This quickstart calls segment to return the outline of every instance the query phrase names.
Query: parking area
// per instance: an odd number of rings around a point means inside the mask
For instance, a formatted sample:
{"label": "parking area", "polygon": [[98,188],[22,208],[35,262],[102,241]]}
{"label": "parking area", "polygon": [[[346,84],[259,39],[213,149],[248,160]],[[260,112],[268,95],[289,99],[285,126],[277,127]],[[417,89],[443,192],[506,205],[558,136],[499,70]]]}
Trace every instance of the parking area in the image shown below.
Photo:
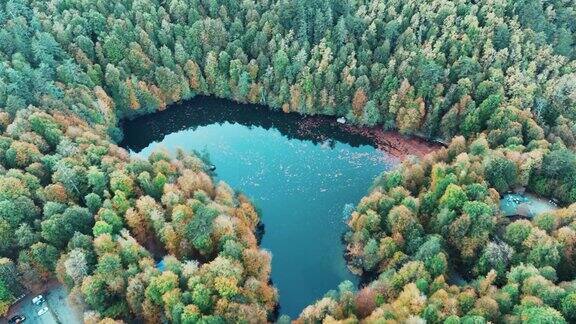
{"label": "parking area", "polygon": [[[0,323],[7,323],[10,318],[16,315],[22,315],[26,317],[25,323],[42,324],[69,324],[82,323],[82,317],[80,313],[71,306],[67,297],[66,289],[61,284],[51,285],[51,287],[42,293],[46,301],[39,305],[34,305],[32,300],[36,295],[31,293],[11,307],[8,317],[0,318]],[[38,311],[44,307],[48,307],[48,311],[42,315],[38,315]]]}
{"label": "parking area", "polygon": [[56,287],[52,288],[46,296],[46,300],[56,319],[60,323],[73,323],[83,323],[82,314],[75,308],[71,305],[67,296],[68,294],[66,290],[61,284]]}

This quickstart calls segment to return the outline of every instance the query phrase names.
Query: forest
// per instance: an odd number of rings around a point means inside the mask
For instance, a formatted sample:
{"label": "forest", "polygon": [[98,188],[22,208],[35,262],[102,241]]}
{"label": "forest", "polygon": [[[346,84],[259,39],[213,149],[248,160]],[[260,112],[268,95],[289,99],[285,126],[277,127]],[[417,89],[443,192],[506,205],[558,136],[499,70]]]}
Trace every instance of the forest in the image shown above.
{"label": "forest", "polygon": [[[270,280],[270,254],[259,247],[260,215],[249,199],[215,178],[203,156],[194,152],[156,152],[147,159],[137,158],[116,145],[122,140],[122,121],[163,110],[198,95],[209,95],[300,114],[344,117],[351,123],[444,141],[450,145],[420,159],[408,158],[396,169],[382,174],[349,216],[344,238],[349,266],[371,280],[360,289],[346,281],[302,312],[296,323],[418,322],[443,323],[568,323],[576,320],[576,8],[570,1],[510,0],[448,1],[348,0],[165,0],[9,0],[0,2],[0,314],[4,314],[22,292],[56,278],[68,288],[70,300],[83,311],[85,323],[145,322],[150,323],[257,323],[290,320],[276,314],[278,293]],[[497,210],[501,195],[518,187],[559,202],[561,209],[529,219],[508,220]],[[163,260],[166,267],[161,271],[156,264]]]}

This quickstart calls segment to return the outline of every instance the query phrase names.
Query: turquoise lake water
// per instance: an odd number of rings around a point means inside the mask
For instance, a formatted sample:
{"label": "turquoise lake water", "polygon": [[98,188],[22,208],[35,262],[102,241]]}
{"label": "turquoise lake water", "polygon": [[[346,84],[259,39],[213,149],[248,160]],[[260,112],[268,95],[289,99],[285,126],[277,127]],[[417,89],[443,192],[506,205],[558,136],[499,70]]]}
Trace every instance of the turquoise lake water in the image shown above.
{"label": "turquoise lake water", "polygon": [[314,132],[306,132],[307,119],[297,115],[272,112],[260,106],[241,105],[218,99],[201,97],[159,113],[138,118],[124,124],[125,139],[122,145],[134,154],[147,156],[155,149],[163,147],[173,152],[178,148],[207,152],[216,169],[217,178],[225,181],[237,190],[249,196],[261,212],[261,219],[265,228],[261,246],[272,253],[272,279],[280,294],[280,313],[296,317],[303,309],[346,279],[358,284],[359,279],[348,271],[343,255],[344,247],[340,239],[346,227],[343,210],[346,204],[356,204],[366,193],[374,178],[395,163],[387,154],[374,148],[368,139],[343,133],[325,125],[319,125]]}

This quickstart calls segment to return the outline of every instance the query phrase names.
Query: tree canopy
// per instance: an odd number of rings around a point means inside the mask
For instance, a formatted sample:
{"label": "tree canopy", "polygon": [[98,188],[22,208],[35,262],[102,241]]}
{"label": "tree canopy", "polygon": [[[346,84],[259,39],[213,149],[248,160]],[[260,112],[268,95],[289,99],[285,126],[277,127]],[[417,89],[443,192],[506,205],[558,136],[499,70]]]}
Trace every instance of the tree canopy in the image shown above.
{"label": "tree canopy", "polygon": [[[345,116],[351,123],[451,142],[450,146],[419,160],[408,159],[397,169],[383,174],[351,214],[345,239],[350,267],[376,278],[358,291],[347,281],[304,310],[297,322],[418,321],[453,323],[500,322],[559,323],[575,321],[576,181],[576,11],[567,1],[443,1],[359,1],[108,0],[6,0],[0,6],[0,315],[26,287],[57,277],[86,309],[86,323],[119,321],[184,323],[261,322],[273,320],[278,297],[270,281],[270,254],[259,248],[256,234],[260,216],[249,200],[222,182],[216,184],[205,162],[196,154],[156,152],[144,161],[115,146],[122,138],[120,120],[167,109],[171,104],[200,95],[212,95],[240,102],[258,103],[283,112]],[[560,202],[565,208],[527,220],[506,220],[497,209],[501,194],[520,187]]]}

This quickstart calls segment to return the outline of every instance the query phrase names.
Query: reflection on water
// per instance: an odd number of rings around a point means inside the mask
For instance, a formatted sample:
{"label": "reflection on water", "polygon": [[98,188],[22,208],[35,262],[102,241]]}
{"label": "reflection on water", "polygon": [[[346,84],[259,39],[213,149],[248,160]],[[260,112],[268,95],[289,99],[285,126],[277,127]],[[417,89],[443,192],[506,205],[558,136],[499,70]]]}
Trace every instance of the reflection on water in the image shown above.
{"label": "reflection on water", "polygon": [[164,147],[172,151],[176,149],[207,151],[219,177],[249,196],[261,211],[262,220],[265,226],[262,247],[272,252],[272,279],[280,294],[280,313],[295,317],[307,306],[346,279],[358,284],[358,279],[348,271],[343,255],[341,236],[346,228],[342,215],[346,204],[356,204],[365,193],[376,175],[392,165],[386,154],[376,150],[366,138],[343,133],[324,125],[316,125],[316,132],[301,131],[308,120],[298,115],[271,112],[258,106],[242,105],[210,98],[199,98],[180,106],[171,108],[163,112],[139,118],[125,124],[125,140],[122,145],[135,154],[146,156],[156,147]]}
{"label": "reflection on water", "polygon": [[183,130],[193,130],[199,127],[224,123],[237,124],[249,127],[258,127],[268,130],[273,128],[289,139],[308,140],[315,144],[331,147],[337,142],[345,143],[353,147],[368,145],[374,146],[373,140],[363,136],[343,132],[329,124],[316,124],[311,119],[295,113],[286,114],[286,113],[272,111],[267,107],[256,105],[239,104],[226,100],[199,96],[181,104],[176,105],[164,111],[140,117],[134,120],[125,122],[123,126],[125,136],[121,146],[133,151],[138,152],[153,142],[160,143],[166,135]]}

